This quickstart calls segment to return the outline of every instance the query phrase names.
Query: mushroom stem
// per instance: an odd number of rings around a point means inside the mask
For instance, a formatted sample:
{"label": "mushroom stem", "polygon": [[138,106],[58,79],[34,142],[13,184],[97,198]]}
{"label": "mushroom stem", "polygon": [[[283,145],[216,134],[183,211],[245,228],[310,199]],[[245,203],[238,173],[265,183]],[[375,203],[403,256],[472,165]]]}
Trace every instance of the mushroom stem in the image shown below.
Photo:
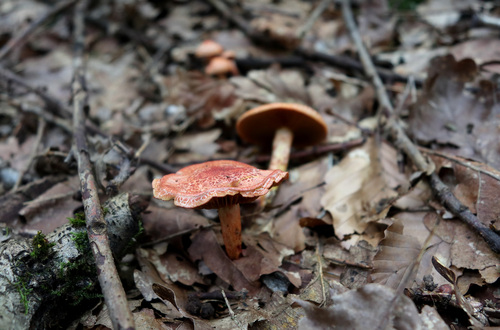
{"label": "mushroom stem", "polygon": [[[289,128],[285,127],[280,127],[275,133],[273,141],[273,146],[269,168],[271,170],[280,169],[278,170],[286,171],[288,165],[293,139],[293,132]],[[265,208],[265,206],[271,203],[275,196],[277,191],[277,187],[273,187],[267,195],[259,197],[258,201],[259,209],[261,210]]]}
{"label": "mushroom stem", "polygon": [[218,209],[223,240],[225,247],[227,253],[230,259],[234,260],[239,258],[241,254],[242,247],[241,228],[241,221],[240,208],[239,204],[234,204],[223,207]]}
{"label": "mushroom stem", "polygon": [[285,127],[280,127],[275,133],[273,141],[272,153],[270,162],[269,169],[273,170],[278,169],[284,171],[287,169],[293,138],[293,132],[289,128]]}

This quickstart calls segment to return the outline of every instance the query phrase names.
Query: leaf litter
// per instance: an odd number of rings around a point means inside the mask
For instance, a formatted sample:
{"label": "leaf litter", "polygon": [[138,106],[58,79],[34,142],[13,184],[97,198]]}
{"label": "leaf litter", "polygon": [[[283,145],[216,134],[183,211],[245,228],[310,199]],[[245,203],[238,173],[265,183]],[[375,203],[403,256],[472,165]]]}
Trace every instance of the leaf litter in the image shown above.
{"label": "leaf litter", "polygon": [[[310,14],[319,2],[226,2],[270,43],[260,45],[221,18],[213,1],[156,3],[147,0],[96,4],[89,10],[87,74],[90,94],[89,124],[102,130],[99,137],[88,135],[102,199],[124,190],[147,198],[148,209],[142,214],[144,233],[139,247],[128,254],[126,285],[137,328],[297,328],[301,329],[373,327],[376,321],[383,328],[464,328],[470,325],[499,326],[500,298],[497,293],[500,259],[480,237],[434,199],[427,182],[378,129],[375,93],[357,69],[310,60],[289,67],[283,59],[296,57],[303,49],[352,57],[355,49],[344,26],[339,8],[330,3],[300,39]],[[405,14],[390,7],[386,1],[371,1],[360,4],[359,23],[364,39],[376,60],[389,59],[395,72],[416,73],[426,81],[416,92],[416,100],[405,103],[400,113],[410,135],[436,165],[436,171],[463,205],[467,206],[483,224],[498,231],[499,208],[497,201],[500,176],[498,95],[493,61],[499,45],[490,41],[495,29],[486,26],[482,35],[469,25],[468,15],[455,15],[464,9],[450,4],[441,16],[430,14],[437,1],[416,5],[419,19],[400,20]],[[234,262],[225,255],[216,212],[178,209],[171,203],[151,199],[150,181],[185,165],[213,159],[238,159],[266,168],[269,151],[244,144],[235,134],[234,123],[245,110],[270,102],[299,102],[316,108],[328,124],[329,135],[323,146],[341,144],[362,136],[366,141],[359,147],[318,154],[314,148],[292,150],[289,181],[281,186],[271,205],[262,211],[255,205],[242,206],[244,256]],[[32,113],[44,113],[45,101],[4,77],[0,82],[0,148],[1,200],[7,211],[1,222],[20,234],[52,231],[81,209],[76,172],[68,154],[73,136],[63,128],[70,121],[50,121],[35,154],[35,165],[22,172],[32,155],[37,128]],[[67,11],[43,27],[0,62],[27,82],[66,106],[70,99],[72,50]],[[246,65],[239,76],[213,78],[203,73],[204,63],[193,56],[199,42],[213,38],[236,55],[236,61],[261,59],[270,60],[268,67]],[[0,47],[50,7],[33,0],[28,7],[9,0],[0,7]],[[112,327],[103,303],[74,320],[89,328]],[[444,305],[429,303],[429,299],[462,309],[464,316],[453,320]],[[22,175],[20,189],[11,192],[16,175]],[[397,84],[386,80],[387,90],[399,91]],[[102,30],[102,23],[108,21],[118,29]],[[470,36],[458,38],[460,28]],[[447,284],[454,289],[446,294]]]}

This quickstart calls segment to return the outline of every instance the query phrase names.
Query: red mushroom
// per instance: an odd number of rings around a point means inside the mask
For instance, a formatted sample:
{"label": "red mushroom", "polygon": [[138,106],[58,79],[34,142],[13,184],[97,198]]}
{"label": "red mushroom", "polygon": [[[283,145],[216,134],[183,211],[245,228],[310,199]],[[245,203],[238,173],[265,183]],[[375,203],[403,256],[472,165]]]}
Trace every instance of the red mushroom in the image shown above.
{"label": "red mushroom", "polygon": [[206,59],[221,55],[222,54],[224,50],[222,46],[216,42],[212,40],[205,40],[198,46],[195,52],[195,57]]}
{"label": "red mushroom", "polygon": [[205,208],[212,209],[218,209],[223,239],[227,254],[233,260],[239,258],[241,251],[241,221],[239,204],[251,202],[268,193],[270,188],[278,185],[288,177],[288,173],[280,170],[261,170],[244,163],[228,160],[220,160],[207,162],[186,167],[173,174],[166,175],[160,179],[154,179],[152,184],[154,197],[163,200],[169,200],[173,199],[176,206],[199,209]]}
{"label": "red mushroom", "polygon": [[224,76],[228,74],[236,75],[240,74],[234,60],[225,57],[217,56],[218,57],[213,57],[205,68],[205,73],[209,75],[220,76]]}
{"label": "red mushroom", "polygon": [[236,129],[238,134],[244,141],[260,145],[265,145],[272,141],[272,147],[273,147],[269,169],[278,169],[285,171],[288,166],[289,156],[292,145],[302,147],[315,144],[320,142],[326,138],[328,130],[327,126],[320,114],[313,109],[305,105],[289,103],[273,103],[257,107],[246,112],[239,118],[236,124]]}

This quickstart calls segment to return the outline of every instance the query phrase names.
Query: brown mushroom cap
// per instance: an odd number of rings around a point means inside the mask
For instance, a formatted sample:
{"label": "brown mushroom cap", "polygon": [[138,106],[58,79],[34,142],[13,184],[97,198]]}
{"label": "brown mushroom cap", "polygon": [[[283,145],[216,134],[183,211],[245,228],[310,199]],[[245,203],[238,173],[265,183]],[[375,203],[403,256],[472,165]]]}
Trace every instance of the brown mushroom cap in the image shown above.
{"label": "brown mushroom cap", "polygon": [[292,131],[293,135],[293,145],[301,147],[315,144],[321,142],[326,138],[328,130],[327,126],[320,114],[313,109],[305,105],[290,103],[270,103],[272,104],[263,105],[245,112],[238,120],[236,124],[236,129],[239,136],[245,141],[249,143],[261,145],[271,145],[276,130],[282,127],[286,127]]}
{"label": "brown mushroom cap", "polygon": [[228,160],[218,160],[187,166],[176,173],[167,175],[153,181],[153,193],[155,198],[166,200],[174,199],[174,205],[186,208],[220,208],[231,204],[248,203],[267,193],[271,187],[279,185],[282,181],[288,177],[288,173],[280,170],[261,170],[244,163]]}
{"label": "brown mushroom cap", "polygon": [[208,58],[212,57],[217,56],[223,53],[224,50],[222,46],[216,42],[212,40],[205,40],[199,45],[195,51],[195,56],[199,58]]}
{"label": "brown mushroom cap", "polygon": [[238,75],[238,70],[235,62],[231,59],[219,56],[216,56],[211,59],[208,64],[205,68],[205,73],[208,75],[225,75],[230,73],[233,75]]}

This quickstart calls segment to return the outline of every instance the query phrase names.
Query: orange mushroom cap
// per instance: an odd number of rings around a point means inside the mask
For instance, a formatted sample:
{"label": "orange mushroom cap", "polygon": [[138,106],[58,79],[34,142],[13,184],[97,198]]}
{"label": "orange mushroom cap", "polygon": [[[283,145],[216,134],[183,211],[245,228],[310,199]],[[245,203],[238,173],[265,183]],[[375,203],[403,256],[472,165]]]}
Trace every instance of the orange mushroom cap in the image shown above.
{"label": "orange mushroom cap", "polygon": [[269,145],[273,140],[276,130],[282,127],[286,127],[292,131],[293,135],[293,145],[301,147],[315,144],[324,140],[328,133],[327,125],[319,113],[313,109],[305,105],[290,103],[272,103],[257,107],[246,112],[239,118],[236,124],[236,129],[239,136],[246,142],[261,145]]}
{"label": "orange mushroom cap", "polygon": [[224,50],[222,46],[216,42],[212,40],[205,40],[198,46],[195,52],[195,56],[199,58],[208,58],[220,55],[222,54]]}
{"label": "orange mushroom cap", "polygon": [[218,57],[213,57],[205,68],[205,73],[209,75],[223,75],[231,73],[233,75],[238,75],[239,73],[236,65],[234,61],[225,57],[217,56]]}
{"label": "orange mushroom cap", "polygon": [[228,160],[218,160],[187,166],[176,173],[167,175],[159,179],[154,179],[152,184],[154,197],[163,200],[174,200],[175,205],[186,208],[205,208],[209,209],[224,207],[228,205],[252,202],[260,196],[267,194],[270,188],[278,185],[284,180],[288,178],[288,173],[280,170],[261,170],[244,163]]}

